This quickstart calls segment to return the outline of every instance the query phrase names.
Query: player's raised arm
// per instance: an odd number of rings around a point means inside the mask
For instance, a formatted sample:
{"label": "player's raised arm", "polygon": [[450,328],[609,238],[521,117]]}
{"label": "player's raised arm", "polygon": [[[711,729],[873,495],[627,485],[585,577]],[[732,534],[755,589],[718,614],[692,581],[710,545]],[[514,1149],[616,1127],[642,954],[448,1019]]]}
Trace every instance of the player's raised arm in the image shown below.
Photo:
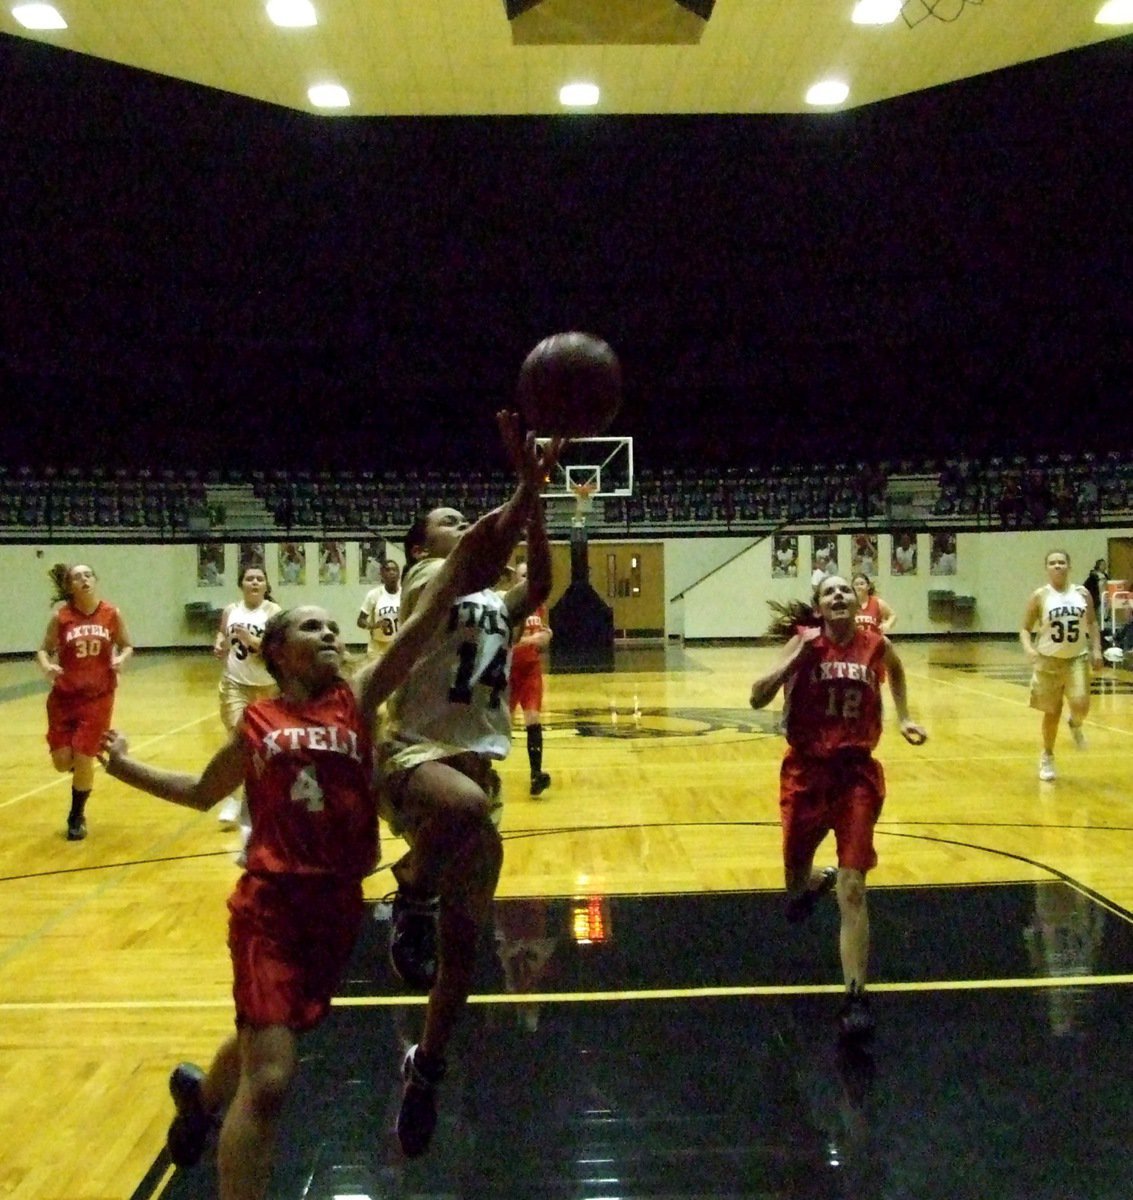
{"label": "player's raised arm", "polygon": [[564,443],[556,439],[544,452],[539,449],[533,434],[522,435],[516,414],[503,410],[496,416],[506,448],[517,473],[517,487],[508,502],[483,516],[463,533],[452,552],[447,556],[380,661],[363,668],[354,684],[366,721],[373,721],[379,706],[405,678],[433,633],[457,597],[487,588],[498,579],[517,543],[523,538],[537,509],[541,515],[540,490]]}
{"label": "player's raised arm", "polygon": [[[511,620],[517,624],[523,621],[541,605],[545,603],[550,594],[552,583],[550,545],[546,530],[543,506],[541,502],[534,506],[526,527],[526,549],[527,555],[523,577],[505,594],[505,603]],[[543,644],[549,643],[549,634]]]}

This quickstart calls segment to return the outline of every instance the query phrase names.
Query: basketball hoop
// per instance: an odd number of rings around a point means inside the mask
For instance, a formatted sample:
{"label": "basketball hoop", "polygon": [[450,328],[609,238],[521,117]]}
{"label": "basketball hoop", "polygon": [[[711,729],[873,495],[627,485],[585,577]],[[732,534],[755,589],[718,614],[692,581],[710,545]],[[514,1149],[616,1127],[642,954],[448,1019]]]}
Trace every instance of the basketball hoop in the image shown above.
{"label": "basketball hoop", "polygon": [[570,518],[570,523],[577,529],[586,529],[586,519],[594,509],[594,493],[598,491],[598,479],[592,479],[582,484],[577,484],[569,482],[568,486],[575,499],[575,507],[574,516]]}
{"label": "basketball hoop", "polygon": [[594,509],[594,492],[598,490],[598,484],[570,484],[570,490],[574,493],[575,501],[575,516],[584,517]]}

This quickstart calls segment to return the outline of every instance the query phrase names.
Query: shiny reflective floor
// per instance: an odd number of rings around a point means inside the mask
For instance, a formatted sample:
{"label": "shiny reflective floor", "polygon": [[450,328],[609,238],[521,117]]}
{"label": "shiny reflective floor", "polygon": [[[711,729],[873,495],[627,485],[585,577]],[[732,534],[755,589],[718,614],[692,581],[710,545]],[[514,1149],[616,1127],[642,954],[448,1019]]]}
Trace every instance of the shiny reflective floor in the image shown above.
{"label": "shiny reflective floor", "polygon": [[[874,933],[881,969],[873,990],[879,1032],[869,1051],[840,1048],[833,1033],[836,907],[831,903],[802,928],[785,926],[779,898],[768,893],[498,902],[492,940],[483,947],[479,996],[454,1047],[434,1149],[423,1161],[404,1163],[390,1134],[399,1098],[392,1067],[415,1036],[422,1009],[397,1003],[384,964],[385,924],[375,919],[359,946],[341,1007],[306,1044],[300,1083],[285,1120],[273,1195],[281,1200],[355,1200],[427,1196],[583,1200],[624,1197],[879,1198],[885,1197],[1128,1198],[1132,1173],[1128,1032],[1133,1006],[1133,924],[1071,885],[1058,882],[886,890],[873,898]],[[214,1196],[210,1167],[177,1173],[161,1195],[173,1200]],[[162,1163],[135,1197],[150,1196]],[[580,944],[581,932],[605,940]]]}
{"label": "shiny reflective floor", "polygon": [[[693,646],[619,652],[615,673],[548,679],[545,765],[555,779],[543,797],[529,798],[522,730],[503,768],[505,863],[492,927],[484,935],[476,993],[452,1048],[435,1145],[423,1160],[404,1162],[392,1136],[402,1051],[417,1038],[422,1002],[397,990],[386,965],[382,904],[401,843],[383,838],[383,868],[366,884],[373,911],[331,1018],[302,1043],[303,1062],[285,1118],[271,1200],[710,1198],[956,1200],[1129,1200],[1133,1173],[1129,1030],[1133,1001],[1133,787],[1133,672],[1108,668],[1096,682],[1084,754],[1059,741],[1055,784],[1036,780],[1039,717],[1030,709],[1018,645],[1005,641],[901,642],[913,711],[931,731],[928,745],[914,749],[888,730],[879,749],[890,789],[876,835],[881,864],[870,877],[871,993],[879,1030],[868,1055],[840,1051],[833,1022],[840,1000],[836,904],[827,900],[802,927],[784,921],[776,795],[782,745],[775,712],[745,708],[749,682],[777,652],[766,646]],[[64,841],[65,782],[48,770],[43,743],[43,687],[30,663],[0,662],[0,803],[5,835],[0,841],[0,1195],[22,1200],[202,1200],[216,1196],[211,1154],[194,1170],[173,1171],[163,1148],[171,1111],[165,1080],[177,1060],[205,1062],[233,1022],[224,905],[234,883],[233,840],[212,818],[147,798],[99,776],[84,843]],[[144,760],[197,771],[220,742],[215,663],[204,655],[139,654],[120,690],[116,720]]]}

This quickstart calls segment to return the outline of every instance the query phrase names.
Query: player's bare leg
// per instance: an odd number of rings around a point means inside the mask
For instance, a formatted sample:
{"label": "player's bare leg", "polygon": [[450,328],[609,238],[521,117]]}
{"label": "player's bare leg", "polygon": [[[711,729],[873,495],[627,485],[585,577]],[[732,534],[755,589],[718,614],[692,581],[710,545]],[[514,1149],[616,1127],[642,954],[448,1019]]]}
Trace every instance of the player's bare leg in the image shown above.
{"label": "player's bare leg", "polygon": [[873,1032],[873,1021],[865,991],[867,976],[870,936],[865,877],[860,870],[841,868],[838,873],[836,892],[841,916],[839,946],[847,997],[839,1016],[839,1023],[842,1036],[847,1039],[859,1039],[867,1037]]}
{"label": "player's bare leg", "polygon": [[1053,755],[1056,740],[1059,727],[1061,712],[1043,713],[1042,720],[1042,744],[1044,753]]}
{"label": "player's bare leg", "polygon": [[842,868],[838,874],[836,892],[841,918],[839,945],[845,984],[848,989],[855,985],[864,988],[866,983],[869,949],[869,922],[865,878],[861,871]]}
{"label": "player's bare leg", "polygon": [[418,896],[439,895],[437,972],[429,997],[422,1038],[408,1053],[402,1068],[405,1085],[397,1129],[404,1153],[412,1158],[426,1151],[436,1122],[436,1088],[444,1077],[446,1047],[472,988],[480,928],[488,919],[502,863],[502,842],[490,816],[491,802],[485,788],[488,784],[488,764],[472,756],[466,765],[473,778],[445,762],[426,763],[415,770],[407,783],[403,811],[413,831],[411,852],[396,866],[399,890]]}
{"label": "player's bare leg", "polygon": [[1039,778],[1044,781],[1053,781],[1056,777],[1053,753],[1061,715],[1061,705],[1058,710],[1052,713],[1044,712],[1042,718],[1042,743],[1043,749],[1040,757]]}
{"label": "player's bare leg", "polygon": [[267,1194],[272,1168],[272,1157],[280,1114],[296,1068],[297,1058],[296,1035],[287,1027],[277,1025],[258,1030],[242,1029],[239,1035],[241,1069],[238,1084],[222,1125],[218,1150],[218,1171],[220,1182],[220,1200],[262,1200]]}
{"label": "player's bare leg", "polygon": [[1084,696],[1069,698],[1067,703],[1069,711],[1068,720],[1069,728],[1075,744],[1078,749],[1084,749],[1086,745],[1085,737],[1082,727],[1090,709],[1090,696],[1088,691]]}

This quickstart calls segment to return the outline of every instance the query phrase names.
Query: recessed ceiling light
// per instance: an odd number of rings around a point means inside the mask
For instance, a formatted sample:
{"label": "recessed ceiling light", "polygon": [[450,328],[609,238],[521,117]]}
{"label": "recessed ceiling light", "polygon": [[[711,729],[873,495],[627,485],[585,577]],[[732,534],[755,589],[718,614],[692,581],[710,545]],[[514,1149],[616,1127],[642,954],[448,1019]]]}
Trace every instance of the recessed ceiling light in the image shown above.
{"label": "recessed ceiling light", "polygon": [[900,15],[905,0],[859,0],[852,12],[851,19],[853,23],[864,25],[882,25],[894,22]]}
{"label": "recessed ceiling light", "polygon": [[312,86],[308,90],[308,97],[311,103],[317,107],[328,108],[340,108],[349,107],[350,99],[346,89],[336,84],[326,83]]}
{"label": "recessed ceiling light", "polygon": [[268,0],[266,6],[267,16],[279,27],[308,27],[317,25],[318,21],[316,12],[310,0]]}
{"label": "recessed ceiling light", "polygon": [[816,106],[835,106],[841,104],[847,97],[849,93],[849,85],[837,80],[825,80],[812,85],[808,90],[805,97],[807,103]]}
{"label": "recessed ceiling light", "polygon": [[14,18],[25,28],[35,30],[59,30],[68,28],[66,21],[56,8],[46,3],[32,3],[16,6],[11,10]]}
{"label": "recessed ceiling light", "polygon": [[600,93],[598,87],[591,83],[574,83],[563,86],[560,90],[559,99],[562,105],[572,107],[591,107],[598,103]]}
{"label": "recessed ceiling light", "polygon": [[1114,25],[1133,24],[1133,0],[1108,0],[1097,13],[1094,21],[1099,24]]}

